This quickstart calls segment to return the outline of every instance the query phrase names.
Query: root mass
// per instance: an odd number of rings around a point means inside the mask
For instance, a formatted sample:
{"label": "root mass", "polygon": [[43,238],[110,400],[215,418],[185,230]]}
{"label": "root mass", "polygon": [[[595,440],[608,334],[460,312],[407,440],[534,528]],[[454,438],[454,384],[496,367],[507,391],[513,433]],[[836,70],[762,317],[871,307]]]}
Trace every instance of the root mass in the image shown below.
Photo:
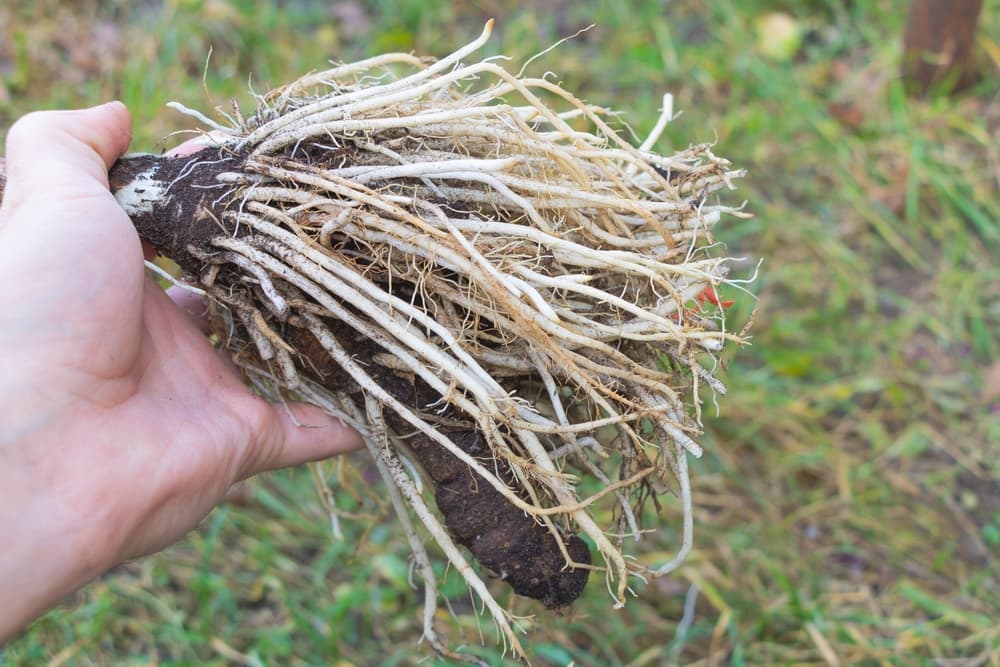
{"label": "root mass", "polygon": [[[216,128],[217,146],[184,158],[127,156],[112,169],[112,187],[142,236],[173,260],[210,296],[217,338],[265,395],[307,399],[362,429],[411,544],[425,587],[425,636],[438,652],[454,656],[434,631],[436,580],[423,542],[432,541],[482,601],[514,652],[522,652],[511,619],[455,543],[519,593],[558,608],[572,603],[590,578],[603,577],[616,605],[624,604],[629,577],[662,575],[676,567],[691,547],[692,515],[686,456],[698,456],[702,393],[726,391],[714,374],[723,345],[743,340],[726,325],[724,305],[702,298],[728,282],[725,257],[715,257],[711,229],[721,216],[746,217],[714,195],[743,174],[702,144],[665,157],[649,150],[656,136],[635,148],[609,126],[605,110],[586,104],[547,79],[511,74],[493,61],[463,62],[487,40],[489,26],[479,39],[437,62],[397,53],[334,67],[258,97],[255,114]],[[679,495],[684,540],[667,563],[650,564],[625,556],[642,532],[642,503],[669,490]],[[426,505],[407,460],[416,459],[430,480],[444,527]],[[417,517],[428,538],[419,535],[410,517]]]}

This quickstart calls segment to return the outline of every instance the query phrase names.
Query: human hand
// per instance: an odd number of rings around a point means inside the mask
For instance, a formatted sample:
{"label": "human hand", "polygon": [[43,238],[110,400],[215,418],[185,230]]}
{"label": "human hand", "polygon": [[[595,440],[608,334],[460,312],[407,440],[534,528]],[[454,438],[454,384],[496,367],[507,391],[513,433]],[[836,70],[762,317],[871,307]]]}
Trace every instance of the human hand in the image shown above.
{"label": "human hand", "polygon": [[5,539],[0,555],[0,642],[60,598],[125,559],[155,551],[182,537],[214,507],[233,483],[257,473],[335,455],[361,446],[360,435],[312,405],[275,406],[252,394],[199,331],[197,324],[145,274],[141,241],[108,189],[107,170],[130,143],[130,118],[123,104],[112,103],[80,111],[41,112],[25,116],[11,128],[7,142],[7,183],[0,214],[0,470],[0,527]]}

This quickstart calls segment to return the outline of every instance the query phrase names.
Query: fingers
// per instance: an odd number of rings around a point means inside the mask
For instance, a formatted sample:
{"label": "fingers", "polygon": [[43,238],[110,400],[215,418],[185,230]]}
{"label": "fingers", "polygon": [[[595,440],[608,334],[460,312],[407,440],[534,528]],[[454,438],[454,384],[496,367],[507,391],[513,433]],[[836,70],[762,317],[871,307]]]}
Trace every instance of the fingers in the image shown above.
{"label": "fingers", "polygon": [[7,136],[7,182],[0,212],[8,219],[17,207],[30,200],[51,200],[56,193],[61,198],[74,198],[108,193],[107,171],[117,158],[127,149],[131,135],[131,121],[127,108],[121,102],[111,102],[96,107],[73,111],[45,111],[28,114],[14,123]]}
{"label": "fingers", "polygon": [[208,308],[204,298],[182,287],[172,286],[165,291],[170,298],[189,318],[194,325],[204,334],[210,333],[210,324],[208,316]]}
{"label": "fingers", "polygon": [[167,151],[166,155],[174,157],[182,157],[191,155],[205,148],[215,146],[219,146],[225,135],[217,131],[212,131],[198,136],[188,140],[177,146]]}
{"label": "fingers", "polygon": [[320,408],[303,403],[271,404],[264,402],[266,412],[260,425],[256,428],[241,467],[239,478],[243,479],[265,471],[298,465],[311,461],[320,460],[359,449],[363,446],[361,434],[338,419],[327,414]]}

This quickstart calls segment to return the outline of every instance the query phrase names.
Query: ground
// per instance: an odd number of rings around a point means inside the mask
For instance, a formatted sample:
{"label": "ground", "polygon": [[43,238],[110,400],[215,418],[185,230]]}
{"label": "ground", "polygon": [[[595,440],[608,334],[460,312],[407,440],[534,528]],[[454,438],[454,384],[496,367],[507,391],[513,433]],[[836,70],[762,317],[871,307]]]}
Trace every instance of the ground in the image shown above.
{"label": "ground", "polygon": [[[535,62],[591,102],[620,109],[639,136],[651,129],[664,91],[683,112],[657,146],[664,151],[702,141],[716,142],[715,151],[750,171],[737,194],[757,216],[751,221],[723,221],[716,234],[736,257],[735,276],[750,277],[759,257],[764,260],[753,288],[760,300],[732,290],[732,321],[744,321],[756,307],[752,346],[731,353],[719,412],[706,405],[706,456],[693,466],[697,547],[677,574],[641,587],[625,609],[615,611],[599,584],[561,617],[518,599],[535,665],[1000,665],[1000,150],[1000,1],[986,0],[977,48],[982,82],[958,96],[906,99],[896,75],[905,6],[903,0],[776,2],[576,2],[313,1],[179,0],[156,2],[17,0],[0,8],[0,128],[32,109],[82,106],[117,97],[135,114],[135,149],[154,150],[177,142],[193,122],[163,107],[171,99],[204,110],[250,106],[247,83],[259,92],[335,60],[394,50],[442,55],[478,34],[486,17],[498,19],[490,50],[521,61],[593,22],[593,28]],[[0,662],[12,665],[170,664],[411,665],[429,657],[419,639],[419,592],[408,583],[407,546],[381,499],[370,494],[371,472],[361,455],[344,461],[336,483],[338,502],[359,516],[343,522],[344,540],[334,541],[307,470],[271,474],[257,483],[246,503],[222,506],[192,536],[161,554],[122,566],[82,591],[0,650]],[[500,666],[491,627],[477,628],[468,597],[451,577],[452,639]],[[671,553],[678,541],[677,505],[667,498],[647,553]]]}

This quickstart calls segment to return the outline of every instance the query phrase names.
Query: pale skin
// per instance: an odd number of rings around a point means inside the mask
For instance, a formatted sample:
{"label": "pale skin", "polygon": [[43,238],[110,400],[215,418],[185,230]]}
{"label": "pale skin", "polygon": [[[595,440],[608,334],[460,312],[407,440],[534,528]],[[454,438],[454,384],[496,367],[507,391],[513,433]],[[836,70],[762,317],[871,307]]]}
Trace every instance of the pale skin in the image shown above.
{"label": "pale skin", "polygon": [[108,189],[107,170],[128,146],[132,126],[127,109],[118,102],[79,111],[39,112],[24,117],[11,128],[6,144],[8,180],[0,212],[0,527],[4,539],[0,555],[0,643],[59,600],[124,560],[163,549],[197,525],[235,483],[260,472],[324,458],[362,446],[359,434],[311,405],[273,405],[253,395],[199,329],[197,305],[183,309],[145,275],[143,245]]}

